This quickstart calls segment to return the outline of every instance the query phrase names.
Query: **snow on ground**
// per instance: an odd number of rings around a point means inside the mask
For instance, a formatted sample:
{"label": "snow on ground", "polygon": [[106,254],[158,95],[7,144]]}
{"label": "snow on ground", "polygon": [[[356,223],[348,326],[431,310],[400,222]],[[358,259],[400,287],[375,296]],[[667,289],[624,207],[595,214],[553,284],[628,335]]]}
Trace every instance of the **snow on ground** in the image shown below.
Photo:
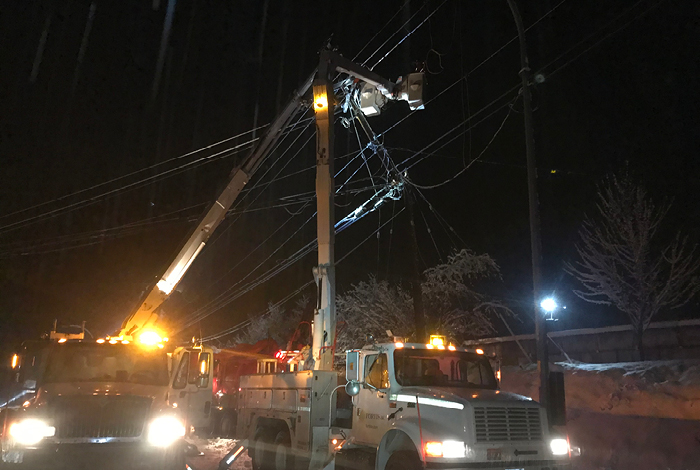
{"label": "snow on ground", "polygon": [[[188,456],[187,461],[188,465],[194,470],[213,470],[217,469],[220,461],[235,445],[235,441],[231,439],[223,439],[219,438],[207,439],[198,438],[190,441],[197,446],[198,450],[205,455],[199,456]],[[236,460],[230,468],[234,470],[251,470],[251,460],[244,451]]]}
{"label": "snow on ground", "polygon": [[[558,363],[553,365],[551,370],[562,370],[565,375],[566,400],[567,408],[581,409],[596,412],[605,412],[618,415],[645,416],[649,417],[700,420],[700,361],[654,361],[648,362],[607,364]],[[537,372],[534,365],[526,368],[512,367],[504,367],[502,371],[502,389],[537,398]]]}
{"label": "snow on ground", "polygon": [[[552,365],[552,370],[564,371],[568,425],[567,431],[573,444],[581,447],[583,454],[574,465],[575,470],[700,470],[700,361],[654,361],[649,362],[603,364],[561,363]],[[502,389],[537,398],[538,375],[535,366],[525,367],[504,367],[502,371]]]}

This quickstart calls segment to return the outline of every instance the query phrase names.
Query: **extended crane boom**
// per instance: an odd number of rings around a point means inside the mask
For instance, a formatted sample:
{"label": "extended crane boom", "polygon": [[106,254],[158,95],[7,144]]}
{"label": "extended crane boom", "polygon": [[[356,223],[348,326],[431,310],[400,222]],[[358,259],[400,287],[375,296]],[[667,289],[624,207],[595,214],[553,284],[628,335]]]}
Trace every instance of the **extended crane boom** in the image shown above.
{"label": "extended crane boom", "polygon": [[315,70],[295,93],[290,101],[268,129],[245,161],[231,172],[229,182],[194,230],[172,262],[158,281],[151,289],[136,311],[125,319],[117,336],[127,339],[132,339],[148,328],[153,328],[159,318],[158,309],[169,296],[183,277],[214,231],[225,217],[226,213],[255,172],[270,153],[301,106],[303,98],[312,86],[316,72]]}

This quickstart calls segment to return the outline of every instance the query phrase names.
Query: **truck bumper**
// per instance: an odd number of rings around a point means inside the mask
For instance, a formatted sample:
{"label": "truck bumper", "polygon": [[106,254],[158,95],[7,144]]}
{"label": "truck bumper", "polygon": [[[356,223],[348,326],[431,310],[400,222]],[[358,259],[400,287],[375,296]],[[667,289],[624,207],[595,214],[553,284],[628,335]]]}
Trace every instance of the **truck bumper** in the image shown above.
{"label": "truck bumper", "polygon": [[506,462],[501,461],[487,462],[471,462],[461,463],[430,461],[426,462],[426,469],[437,470],[461,470],[465,469],[474,470],[563,470],[571,470],[571,463],[568,461],[553,461]]}
{"label": "truck bumper", "polygon": [[173,470],[178,467],[181,460],[184,469],[183,447],[179,445],[175,445],[168,449],[156,448],[140,443],[119,444],[115,443],[106,444],[50,444],[36,448],[16,448],[2,451],[2,469],[13,470],[60,470],[106,469],[135,470]]}

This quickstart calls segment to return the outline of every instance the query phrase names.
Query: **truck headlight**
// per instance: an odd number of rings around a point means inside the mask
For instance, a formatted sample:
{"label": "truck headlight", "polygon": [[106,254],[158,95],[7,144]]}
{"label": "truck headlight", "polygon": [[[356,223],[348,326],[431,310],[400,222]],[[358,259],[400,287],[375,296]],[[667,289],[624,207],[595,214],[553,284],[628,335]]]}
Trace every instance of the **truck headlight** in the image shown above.
{"label": "truck headlight", "polygon": [[550,445],[551,450],[553,455],[567,455],[569,452],[569,445],[567,439],[561,438],[556,438],[551,440]]}
{"label": "truck headlight", "polygon": [[47,425],[45,422],[37,419],[25,419],[18,422],[12,423],[9,429],[9,435],[19,443],[25,445],[31,445],[36,444],[41,441],[44,437],[51,437],[55,435],[55,427]]}
{"label": "truck headlight", "polygon": [[445,440],[447,441],[435,442],[430,441],[425,443],[425,452],[426,456],[432,457],[455,458],[464,458],[466,455],[466,449],[464,441]]}
{"label": "truck headlight", "polygon": [[153,420],[148,427],[147,441],[151,444],[160,447],[167,447],[180,438],[184,437],[186,431],[185,427],[180,420],[172,416],[161,416]]}

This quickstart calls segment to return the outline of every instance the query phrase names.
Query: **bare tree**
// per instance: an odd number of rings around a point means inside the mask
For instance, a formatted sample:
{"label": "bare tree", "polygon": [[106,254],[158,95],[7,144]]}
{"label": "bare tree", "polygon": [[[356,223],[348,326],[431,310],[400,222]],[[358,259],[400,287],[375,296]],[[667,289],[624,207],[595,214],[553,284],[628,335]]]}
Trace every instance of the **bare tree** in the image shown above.
{"label": "bare tree", "polygon": [[281,347],[285,347],[294,334],[310,304],[309,298],[305,296],[298,299],[290,311],[280,306],[270,303],[267,310],[264,314],[250,317],[250,323],[243,332],[228,342],[225,346],[231,346],[242,343],[253,344],[261,340],[268,338],[272,338]]}
{"label": "bare tree", "polygon": [[620,178],[610,176],[598,189],[597,216],[593,218],[586,216],[579,233],[581,241],[576,247],[580,260],[573,264],[567,263],[564,269],[583,283],[583,289],[574,291],[577,296],[589,302],[606,305],[614,305],[628,316],[633,328],[636,347],[644,361],[643,334],[654,316],[663,309],[673,309],[685,305],[699,290],[698,276],[700,261],[696,255],[696,246],[689,244],[687,238],[678,234],[670,241],[659,241],[659,230],[670,208],[670,203],[655,204],[644,189],[626,175]]}
{"label": "bare tree", "polygon": [[[492,319],[513,313],[500,302],[477,291],[476,284],[484,280],[501,278],[498,266],[492,258],[485,254],[478,255],[468,250],[462,250],[447,258],[447,262],[436,266],[425,271],[422,292],[427,315],[426,324],[429,329],[449,336],[456,340],[478,337],[494,331]],[[412,337],[416,334],[411,295],[399,286],[392,286],[386,281],[379,281],[371,276],[368,281],[358,283],[336,300],[339,321],[337,350],[363,346],[367,334],[371,334],[377,338],[384,337],[387,329],[397,336]]]}

